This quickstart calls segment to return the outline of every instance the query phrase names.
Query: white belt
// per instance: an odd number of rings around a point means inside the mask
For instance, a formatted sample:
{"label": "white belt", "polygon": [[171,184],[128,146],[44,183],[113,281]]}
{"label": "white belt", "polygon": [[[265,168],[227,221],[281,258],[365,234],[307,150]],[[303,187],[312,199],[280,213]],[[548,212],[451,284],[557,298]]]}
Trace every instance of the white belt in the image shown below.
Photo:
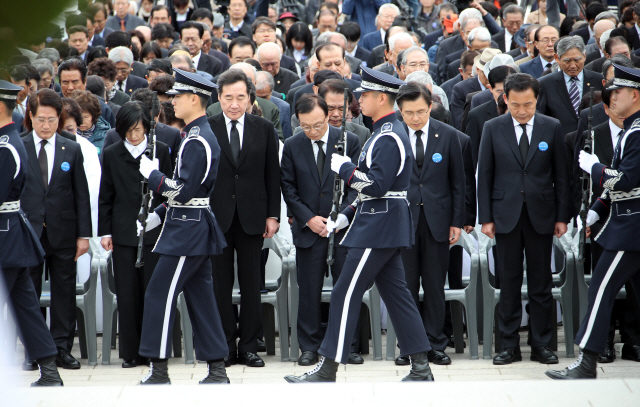
{"label": "white belt", "polygon": [[634,189],[628,192],[616,191],[609,191],[609,196],[611,199],[611,201],[620,201],[627,200],[636,199],[640,198],[640,188],[634,188]]}
{"label": "white belt", "polygon": [[5,213],[18,212],[20,209],[20,200],[16,201],[6,202],[1,205],[0,206],[0,213]]}
{"label": "white belt", "polygon": [[209,208],[209,198],[192,198],[191,200],[185,203],[180,203],[173,200],[169,199],[168,203],[170,207],[187,208]]}
{"label": "white belt", "polygon": [[371,196],[361,193],[359,193],[359,197],[360,201],[364,201],[378,199],[406,199],[407,195],[407,191],[388,191],[385,195],[381,197],[377,197]]}

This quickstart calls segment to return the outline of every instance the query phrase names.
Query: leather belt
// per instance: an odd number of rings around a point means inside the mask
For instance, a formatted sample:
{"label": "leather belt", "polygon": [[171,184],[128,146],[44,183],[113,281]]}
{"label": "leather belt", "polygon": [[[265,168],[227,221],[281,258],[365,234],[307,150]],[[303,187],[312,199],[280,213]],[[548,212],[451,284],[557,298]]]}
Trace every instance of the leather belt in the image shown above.
{"label": "leather belt", "polygon": [[1,205],[0,206],[0,213],[5,213],[18,212],[20,209],[20,200],[16,201],[6,202]]}
{"label": "leather belt", "polygon": [[388,191],[384,196],[380,197],[375,197],[364,194],[363,193],[359,193],[359,197],[360,201],[364,201],[378,199],[406,199],[407,195],[407,191]]}
{"label": "leather belt", "polygon": [[616,191],[609,191],[609,196],[612,202],[619,201],[636,199],[640,198],[640,188],[635,188],[628,192]]}
{"label": "leather belt", "polygon": [[185,203],[180,203],[175,201],[171,199],[167,200],[170,207],[183,208],[196,208],[200,209],[209,207],[209,198],[192,198],[191,200]]}

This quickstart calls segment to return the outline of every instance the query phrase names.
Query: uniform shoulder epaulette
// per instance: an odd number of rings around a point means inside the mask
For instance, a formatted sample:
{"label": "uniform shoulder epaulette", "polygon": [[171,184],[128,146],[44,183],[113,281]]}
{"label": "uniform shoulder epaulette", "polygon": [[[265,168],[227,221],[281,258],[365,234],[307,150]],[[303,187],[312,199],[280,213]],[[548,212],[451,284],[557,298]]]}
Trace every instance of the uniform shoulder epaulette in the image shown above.
{"label": "uniform shoulder epaulette", "polygon": [[629,131],[635,131],[640,130],[640,118],[638,119],[636,119],[632,124],[629,129]]}
{"label": "uniform shoulder epaulette", "polygon": [[8,144],[9,142],[9,136],[7,135],[2,135],[4,136],[0,136],[0,144]]}
{"label": "uniform shoulder epaulette", "polygon": [[201,129],[197,126],[195,126],[191,128],[187,136],[188,138],[192,137],[196,137],[199,136],[200,130]]}

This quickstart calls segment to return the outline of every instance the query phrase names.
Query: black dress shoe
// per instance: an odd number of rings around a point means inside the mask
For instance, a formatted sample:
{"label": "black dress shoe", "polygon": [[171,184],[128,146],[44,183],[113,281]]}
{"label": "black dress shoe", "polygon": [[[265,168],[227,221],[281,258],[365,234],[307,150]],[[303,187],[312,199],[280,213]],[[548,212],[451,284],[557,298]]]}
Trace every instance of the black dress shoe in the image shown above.
{"label": "black dress shoe", "polygon": [[598,355],[597,363],[613,363],[616,357],[615,352],[613,348],[613,344],[607,344],[607,345],[604,352]]}
{"label": "black dress shoe", "polygon": [[432,350],[427,352],[428,357],[428,361],[437,365],[449,365],[452,363],[450,358],[444,351]]}
{"label": "black dress shoe", "polygon": [[555,364],[559,363],[557,355],[553,352],[547,347],[531,347],[532,352],[530,358],[531,361],[538,361],[543,364]]}
{"label": "black dress shoe", "polygon": [[[450,336],[447,346],[451,348],[455,348],[455,342],[453,334],[452,336]],[[463,348],[466,348],[466,342],[463,341]]]}
{"label": "black dress shoe", "polygon": [[224,361],[225,367],[231,367],[229,366],[234,365],[238,364],[238,357],[236,352],[233,352],[224,358]]}
{"label": "black dress shoe", "polygon": [[407,366],[411,364],[410,360],[408,356],[400,356],[396,358],[395,363],[396,365],[401,366]]}
{"label": "black dress shoe", "polygon": [[518,361],[522,361],[522,357],[521,352],[519,347],[517,348],[506,348],[500,351],[493,359],[493,365],[507,365]]}
{"label": "black dress shoe", "polygon": [[589,379],[593,379],[597,378],[597,362],[598,354],[583,350],[580,354],[576,362],[561,371],[555,370],[548,370],[545,374],[549,377],[556,380]]}
{"label": "black dress shoe", "polygon": [[318,363],[318,354],[314,352],[310,351],[303,351],[299,359],[298,360],[298,365],[301,366],[310,366],[315,364]]}
{"label": "black dress shoe", "polygon": [[23,362],[22,366],[22,370],[27,371],[33,371],[38,370],[38,365],[36,360],[35,359],[33,360],[25,359]]}
{"label": "black dress shoe", "polygon": [[264,367],[265,365],[264,361],[255,353],[251,352],[246,352],[238,355],[238,363],[243,364],[249,367]]}
{"label": "black dress shoe", "polygon": [[134,368],[138,366],[137,361],[134,359],[130,360],[125,360],[122,364],[122,368]]}
{"label": "black dress shoe", "polygon": [[348,357],[347,364],[362,364],[364,363],[364,359],[361,356],[361,355],[355,352],[351,352]]}
{"label": "black dress shoe", "polygon": [[640,362],[640,346],[636,345],[630,345],[632,344],[625,343],[623,346],[621,353],[621,358],[625,360],[630,360],[638,362]]}
{"label": "black dress shoe", "polygon": [[80,369],[81,367],[80,363],[71,355],[69,351],[59,348],[58,353],[55,358],[56,358],[56,365],[65,369]]}
{"label": "black dress shoe", "polygon": [[257,341],[257,352],[266,352],[267,350],[265,341],[262,339],[258,338]]}

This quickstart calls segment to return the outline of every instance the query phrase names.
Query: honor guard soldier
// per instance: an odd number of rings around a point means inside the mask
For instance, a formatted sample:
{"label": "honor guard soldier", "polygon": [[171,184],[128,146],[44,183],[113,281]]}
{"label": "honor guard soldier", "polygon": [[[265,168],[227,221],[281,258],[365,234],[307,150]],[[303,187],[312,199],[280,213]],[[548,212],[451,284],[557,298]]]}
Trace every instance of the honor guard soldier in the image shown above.
{"label": "honor guard soldier", "polygon": [[402,381],[434,381],[429,365],[427,353],[431,348],[416,305],[406,286],[400,248],[410,248],[414,243],[412,219],[407,196],[413,163],[413,156],[409,139],[394,111],[394,104],[400,87],[406,83],[389,75],[363,67],[361,87],[355,91],[362,92],[360,102],[363,114],[374,119],[374,132],[363,148],[357,164],[352,163],[350,157],[332,154],[331,169],[340,175],[347,186],[359,191],[357,199],[340,214],[335,222],[329,219],[326,228],[330,233],[350,226],[340,244],[349,249],[341,274],[332,292],[328,325],[323,342],[317,353],[322,357],[314,369],[300,376],[286,376],[285,380],[291,383],[316,382],[335,382],[339,363],[346,363],[364,292],[375,283],[394,323],[403,355],[411,355],[411,371]]}
{"label": "honor guard soldier", "polygon": [[640,244],[637,238],[637,231],[640,226],[640,70],[614,64],[614,78],[611,99],[617,113],[624,118],[624,134],[618,139],[611,166],[600,163],[596,155],[581,151],[579,157],[580,168],[591,174],[592,183],[603,186],[604,192],[593,205],[587,216],[587,227],[601,219],[608,218],[595,239],[604,249],[593,274],[588,293],[588,309],[574,341],[580,347],[581,352],[577,361],[562,371],[550,370],[545,373],[553,379],[584,379],[597,377],[597,356],[604,351],[607,343],[611,315],[616,295],[628,281],[637,293],[640,288]]}
{"label": "honor guard soldier", "polygon": [[228,350],[214,295],[211,264],[209,256],[220,254],[226,245],[225,239],[209,206],[209,198],[216,182],[220,152],[220,147],[207,121],[205,110],[209,98],[216,85],[196,74],[174,69],[176,81],[172,89],[167,94],[175,95],[172,103],[177,117],[188,123],[183,130],[184,139],[180,145],[173,180],[158,171],[158,159],[150,160],[145,156],[141,157],[140,172],[149,182],[149,188],[168,198],[167,202],[157,207],[147,218],[146,231],[162,224],[162,229],[153,251],[161,255],[148,286],[145,297],[143,322],[139,355],[151,359],[151,370],[139,384],[170,384],[167,366],[171,348],[176,299],[180,292],[184,292],[193,326],[197,359],[208,361],[208,375],[200,383],[229,383],[223,360]]}
{"label": "honor guard soldier", "polygon": [[0,274],[2,278],[0,285],[5,287],[19,334],[28,355],[37,361],[40,368],[40,378],[31,386],[63,386],[57,368],[55,358],[58,352],[40,309],[40,305],[27,268],[36,266],[44,261],[44,251],[35,233],[20,207],[20,199],[27,180],[27,152],[12,120],[12,113],[16,105],[17,97],[22,88],[0,79]]}

